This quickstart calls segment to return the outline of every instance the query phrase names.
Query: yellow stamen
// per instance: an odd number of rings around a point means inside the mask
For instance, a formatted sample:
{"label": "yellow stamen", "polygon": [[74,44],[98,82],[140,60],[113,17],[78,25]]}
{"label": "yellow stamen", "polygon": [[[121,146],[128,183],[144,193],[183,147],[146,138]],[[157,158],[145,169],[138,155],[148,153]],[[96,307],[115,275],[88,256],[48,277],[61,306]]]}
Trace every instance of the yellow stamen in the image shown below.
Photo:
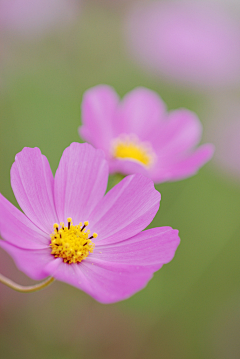
{"label": "yellow stamen", "polygon": [[154,151],[153,151],[150,143],[140,142],[137,136],[133,135],[123,135],[113,140],[112,150],[112,154],[114,158],[121,160],[129,160],[137,162],[145,167],[149,167],[153,164],[155,157]]}
{"label": "yellow stamen", "polygon": [[77,225],[74,226],[72,222],[72,218],[67,218],[68,226],[65,227],[63,222],[60,223],[60,227],[56,222],[53,226],[54,230],[51,235],[51,241],[50,246],[52,249],[51,254],[57,257],[63,258],[64,262],[69,264],[74,263],[79,263],[83,260],[88,257],[89,254],[93,252],[95,245],[90,239],[97,237],[97,233],[93,233],[92,237],[89,237],[90,233],[90,230],[86,230],[87,225],[88,227],[89,222],[85,221],[83,227],[81,222]]}

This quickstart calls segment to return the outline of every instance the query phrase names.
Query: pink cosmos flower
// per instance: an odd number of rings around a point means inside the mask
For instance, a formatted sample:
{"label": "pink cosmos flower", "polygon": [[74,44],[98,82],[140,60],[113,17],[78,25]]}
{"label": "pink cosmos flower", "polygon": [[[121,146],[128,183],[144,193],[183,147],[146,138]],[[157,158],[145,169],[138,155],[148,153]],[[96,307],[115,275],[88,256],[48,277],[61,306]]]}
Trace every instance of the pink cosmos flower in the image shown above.
{"label": "pink cosmos flower", "polygon": [[195,114],[185,109],[181,109],[166,113],[164,103],[157,94],[150,90],[143,88],[137,88],[132,91],[120,102],[116,93],[110,86],[100,85],[88,90],[84,96],[82,106],[82,119],[83,125],[80,129],[80,135],[97,148],[104,150],[109,164],[111,173],[119,172],[124,174],[141,173],[149,177],[155,182],[174,181],[188,177],[196,173],[200,167],[212,157],[214,147],[210,144],[205,144],[196,149],[201,137],[202,129],[201,123]]}
{"label": "pink cosmos flower", "polygon": [[240,80],[240,27],[235,18],[220,4],[209,1],[201,1],[181,0],[168,2],[164,1],[151,2],[140,6],[135,6],[129,14],[126,25],[126,40],[130,54],[139,65],[153,73],[179,83],[203,88],[210,87],[236,85]]}
{"label": "pink cosmos flower", "polygon": [[108,166],[102,151],[98,150],[87,144],[73,143],[64,151],[54,179],[47,159],[38,148],[25,148],[17,155],[11,170],[11,184],[17,200],[25,215],[0,194],[0,231],[3,239],[0,244],[14,259],[19,269],[35,280],[40,280],[49,276],[76,286],[102,303],[110,303],[125,299],[144,287],[151,278],[154,272],[172,259],[179,242],[178,231],[168,227],[162,227],[142,231],[152,220],[159,208],[160,194],[155,189],[152,181],[141,175],[128,176],[112,189],[104,196],[108,178]]}

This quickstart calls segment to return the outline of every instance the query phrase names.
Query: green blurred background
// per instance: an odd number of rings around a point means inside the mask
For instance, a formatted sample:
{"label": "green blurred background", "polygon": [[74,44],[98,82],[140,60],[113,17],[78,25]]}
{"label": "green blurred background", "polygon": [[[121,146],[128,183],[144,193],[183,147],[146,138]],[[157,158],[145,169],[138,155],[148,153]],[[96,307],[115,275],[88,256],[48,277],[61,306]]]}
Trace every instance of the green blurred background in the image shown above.
{"label": "green blurred background", "polygon": [[[240,287],[239,280],[240,274],[239,253],[240,182],[221,174],[211,161],[199,171],[198,175],[180,182],[156,185],[162,196],[160,209],[151,226],[169,225],[180,230],[181,243],[173,261],[156,273],[145,289],[125,301],[110,305],[100,304],[84,293],[75,288],[59,282],[39,293],[27,294],[16,293],[0,284],[0,358],[21,358],[72,359],[79,358],[100,359],[117,358],[206,359],[210,358],[229,359],[240,357]],[[25,146],[38,147],[47,157],[54,172],[65,147],[74,141],[80,141],[77,130],[80,123],[80,106],[83,94],[89,87],[102,83],[112,85],[121,96],[137,86],[145,86],[156,91],[167,104],[168,109],[185,107],[197,112],[205,128],[212,110],[210,97],[202,92],[186,90],[150,77],[131,62],[126,54],[122,31],[122,19],[126,8],[89,1],[84,4],[80,16],[72,25],[58,32],[54,32],[37,41],[26,41],[4,35],[0,90],[0,192],[13,203],[17,204],[10,186],[9,173],[15,154]],[[0,256],[0,271],[21,284],[28,284],[33,282],[17,270],[11,258],[1,249]],[[206,130],[203,135],[203,143],[207,138]]]}

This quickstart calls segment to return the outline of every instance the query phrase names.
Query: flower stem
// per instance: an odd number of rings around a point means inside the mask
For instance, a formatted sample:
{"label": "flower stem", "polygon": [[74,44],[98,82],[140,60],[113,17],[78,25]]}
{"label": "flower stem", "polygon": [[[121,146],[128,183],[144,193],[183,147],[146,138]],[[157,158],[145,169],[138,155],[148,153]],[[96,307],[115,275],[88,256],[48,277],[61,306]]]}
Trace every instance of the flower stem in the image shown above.
{"label": "flower stem", "polygon": [[34,292],[42,289],[46,287],[52,283],[55,279],[52,277],[50,277],[44,281],[40,283],[30,286],[23,286],[19,285],[6,277],[0,274],[0,282],[15,290],[19,292],[26,293]]}

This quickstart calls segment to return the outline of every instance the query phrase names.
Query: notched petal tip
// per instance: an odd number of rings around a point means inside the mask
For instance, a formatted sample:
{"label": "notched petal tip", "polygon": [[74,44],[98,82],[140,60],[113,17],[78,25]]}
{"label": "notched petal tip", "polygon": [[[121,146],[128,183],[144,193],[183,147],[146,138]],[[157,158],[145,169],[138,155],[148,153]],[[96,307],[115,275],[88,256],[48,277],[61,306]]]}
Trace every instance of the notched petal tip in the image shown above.
{"label": "notched petal tip", "polygon": [[[97,156],[102,157],[103,160],[106,160],[106,157],[106,156],[103,150],[102,149],[98,149],[91,145],[91,144],[84,142],[85,143],[73,142],[62,152],[68,154],[69,150],[73,151],[73,153],[77,152],[81,153],[82,152],[88,152],[92,155],[96,154]],[[79,127],[79,132],[81,129],[81,127]],[[108,166],[107,160],[106,165]]]}
{"label": "notched petal tip", "polygon": [[156,189],[154,183],[152,179],[141,174],[137,174],[139,173],[135,174],[127,176],[127,177],[131,177],[134,180],[136,180],[142,183],[142,189],[144,186],[148,186],[150,187],[155,200],[160,202],[161,198],[161,193],[157,190]]}
{"label": "notched petal tip", "polygon": [[52,223],[56,221],[56,215],[53,197],[53,184],[54,180],[50,166],[47,159],[37,147],[33,148],[25,147],[21,152],[17,154],[11,169],[11,183],[13,191],[18,202],[23,211],[26,215],[34,224],[47,233],[51,230]]}
{"label": "notched petal tip", "polygon": [[105,158],[104,152],[100,149],[96,149],[91,145],[87,143],[81,143],[73,142],[70,146],[65,149],[62,156],[57,170],[55,175],[54,188],[55,204],[58,215],[59,221],[64,221],[67,217],[71,216],[74,222],[78,222],[84,218],[88,218],[89,214],[103,196],[106,190],[109,170],[108,169],[108,164]]}
{"label": "notched petal tip", "polygon": [[15,155],[15,161],[18,161],[18,159],[23,158],[26,156],[30,157],[35,155],[36,153],[41,155],[41,152],[39,148],[37,147],[24,147],[22,150]]}

